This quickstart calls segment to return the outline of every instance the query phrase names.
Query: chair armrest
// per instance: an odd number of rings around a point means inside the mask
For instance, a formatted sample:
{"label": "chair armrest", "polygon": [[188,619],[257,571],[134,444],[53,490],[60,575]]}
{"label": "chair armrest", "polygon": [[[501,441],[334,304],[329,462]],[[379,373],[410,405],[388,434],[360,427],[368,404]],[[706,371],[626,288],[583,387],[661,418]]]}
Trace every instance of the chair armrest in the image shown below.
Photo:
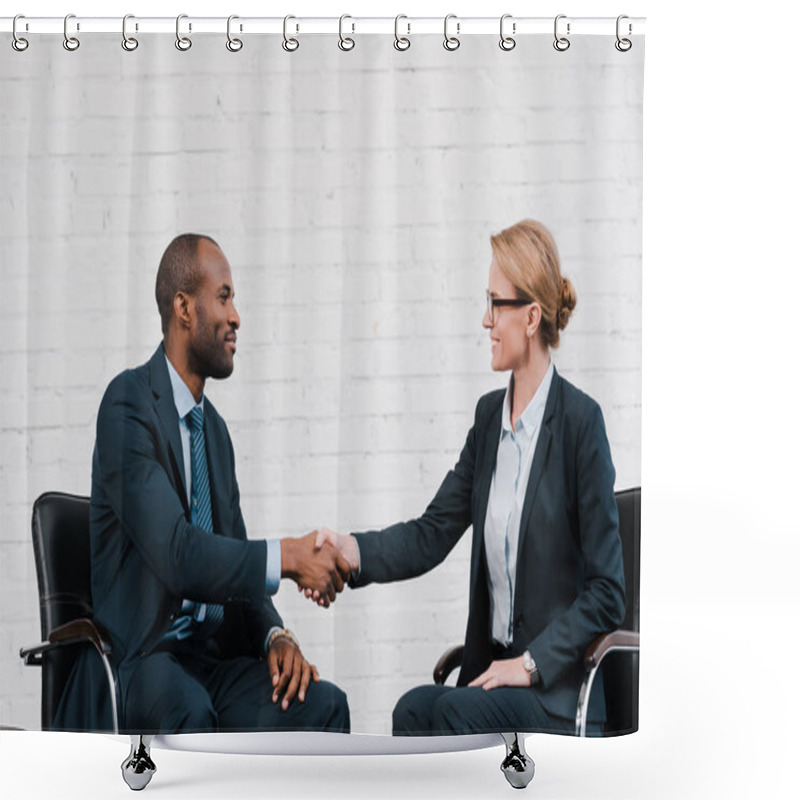
{"label": "chair armrest", "polygon": [[438,661],[434,668],[433,674],[434,684],[443,685],[451,673],[461,665],[464,649],[464,645],[457,645],[446,650]]}
{"label": "chair armrest", "polygon": [[636,631],[624,630],[617,630],[600,636],[591,643],[584,654],[584,665],[587,671],[598,666],[607,653],[614,651],[633,651],[639,649],[640,634]]}
{"label": "chair armrest", "polygon": [[29,647],[20,648],[20,657],[24,659],[26,665],[41,665],[41,654],[59,647],[86,642],[91,643],[101,656],[108,656],[111,652],[111,646],[108,635],[98,624],[87,618],[80,618],[61,625],[51,631],[48,637],[48,641]]}
{"label": "chair armrest", "polygon": [[600,636],[593,641],[586,650],[584,656],[584,664],[586,672],[579,694],[576,712],[575,732],[577,736],[586,737],[587,718],[590,694],[596,673],[601,662],[608,653],[617,651],[638,652],[640,635],[638,631],[622,630],[617,630]]}
{"label": "chair armrest", "polygon": [[51,644],[61,643],[66,644],[81,638],[91,640],[98,651],[107,654],[111,653],[111,646],[107,632],[97,623],[87,618],[79,618],[64,624],[52,630],[48,638]]}

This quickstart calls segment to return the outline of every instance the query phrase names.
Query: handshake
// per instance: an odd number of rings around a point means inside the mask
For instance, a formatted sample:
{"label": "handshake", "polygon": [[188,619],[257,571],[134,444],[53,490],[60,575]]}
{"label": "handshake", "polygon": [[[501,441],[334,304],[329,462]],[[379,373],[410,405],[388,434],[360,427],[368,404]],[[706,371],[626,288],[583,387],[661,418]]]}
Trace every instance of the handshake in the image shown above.
{"label": "handshake", "polygon": [[352,535],[341,535],[325,527],[298,538],[285,538],[281,540],[281,576],[292,579],[297,583],[298,591],[304,592],[306,597],[327,608],[342,590],[353,572],[359,569],[359,555],[357,545]]}

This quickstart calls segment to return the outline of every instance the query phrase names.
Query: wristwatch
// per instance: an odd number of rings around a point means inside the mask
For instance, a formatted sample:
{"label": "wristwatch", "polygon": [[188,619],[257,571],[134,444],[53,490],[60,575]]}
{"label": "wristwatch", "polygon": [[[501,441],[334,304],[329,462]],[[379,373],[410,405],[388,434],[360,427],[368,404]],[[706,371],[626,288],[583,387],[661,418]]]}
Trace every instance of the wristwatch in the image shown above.
{"label": "wristwatch", "polygon": [[267,646],[267,650],[268,652],[275,640],[282,638],[289,640],[299,649],[300,647],[299,643],[292,631],[287,628],[276,628],[273,632],[268,641]]}
{"label": "wristwatch", "polygon": [[522,663],[524,667],[529,674],[531,686],[535,684],[539,681],[539,673],[536,664],[529,651],[526,649],[522,655]]}

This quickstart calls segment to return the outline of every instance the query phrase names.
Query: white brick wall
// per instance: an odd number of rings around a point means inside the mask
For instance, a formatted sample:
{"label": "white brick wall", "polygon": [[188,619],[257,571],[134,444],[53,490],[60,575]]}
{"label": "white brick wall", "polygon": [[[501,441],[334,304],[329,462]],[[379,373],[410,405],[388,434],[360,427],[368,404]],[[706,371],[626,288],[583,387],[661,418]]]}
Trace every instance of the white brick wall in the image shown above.
{"label": "white brick wall", "polygon": [[[323,523],[343,530],[386,524],[420,513],[459,452],[480,394],[505,382],[490,371],[487,338],[480,325],[492,233],[526,216],[544,220],[554,233],[580,302],[555,358],[561,372],[601,402],[621,487],[640,482],[642,46],[621,56],[607,37],[577,38],[568,53],[555,53],[548,37],[524,39],[512,53],[501,53],[494,36],[466,38],[457,53],[446,53],[438,37],[418,38],[409,53],[396,53],[387,38],[360,37],[355,51],[343,55],[332,37],[309,38],[290,56],[270,37],[248,39],[245,51],[233,57],[217,41],[198,37],[189,53],[178,53],[167,36],[149,37],[135,53],[123,53],[117,36],[84,36],[79,53],[65,53],[57,36],[37,40],[24,55],[2,47],[0,150],[2,227],[0,409],[0,598],[0,722],[36,728],[40,676],[19,664],[18,647],[39,638],[38,605],[29,531],[31,501],[46,489],[88,493],[95,412],[104,387],[119,370],[147,359],[160,338],[152,287],[160,253],[175,233],[194,229],[217,237],[232,263],[243,326],[234,377],[207,390],[228,421],[236,448],[244,514],[252,537],[299,534]],[[403,691],[427,680],[439,651],[461,639],[466,618],[468,535],[441,568],[410,583],[345,593],[327,613],[306,603],[288,583],[277,595],[278,606],[322,671],[348,691],[355,731],[389,732],[391,706]]]}

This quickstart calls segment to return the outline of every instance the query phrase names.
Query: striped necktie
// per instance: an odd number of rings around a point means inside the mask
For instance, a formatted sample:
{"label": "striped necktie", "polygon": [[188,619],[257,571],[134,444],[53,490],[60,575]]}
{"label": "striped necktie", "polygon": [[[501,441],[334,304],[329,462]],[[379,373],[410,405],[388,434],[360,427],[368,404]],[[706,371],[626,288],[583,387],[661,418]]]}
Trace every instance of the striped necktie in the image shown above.
{"label": "striped necktie", "polygon": [[[205,441],[203,408],[199,405],[195,405],[186,417],[190,433],[191,476],[192,484],[191,511],[192,524],[209,532],[213,532],[213,523],[209,475]],[[216,604],[195,604],[194,618],[199,626],[198,633],[203,639],[212,636],[222,623],[224,611],[223,606]]]}

